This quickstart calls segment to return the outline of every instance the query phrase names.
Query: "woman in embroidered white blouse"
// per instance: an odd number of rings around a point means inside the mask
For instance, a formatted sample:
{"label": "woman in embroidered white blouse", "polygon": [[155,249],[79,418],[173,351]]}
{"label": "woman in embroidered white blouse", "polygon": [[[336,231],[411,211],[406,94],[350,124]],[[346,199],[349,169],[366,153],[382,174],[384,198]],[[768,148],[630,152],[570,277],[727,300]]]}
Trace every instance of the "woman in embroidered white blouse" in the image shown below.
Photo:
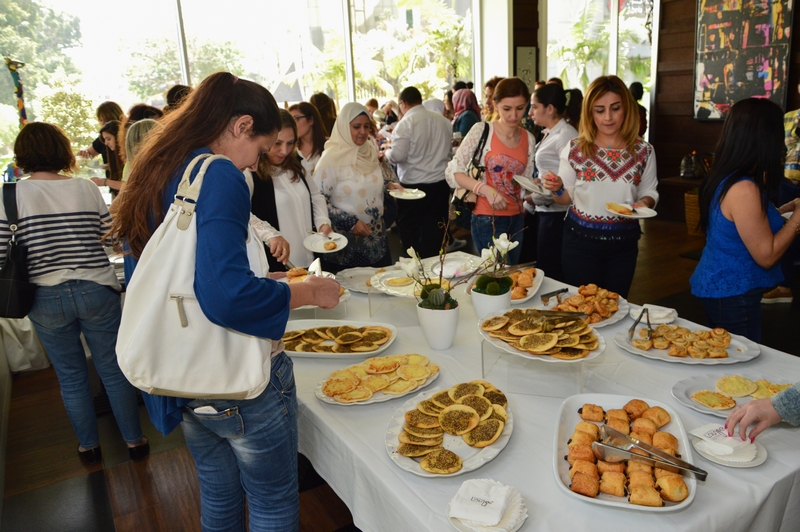
{"label": "woman in embroidered white blouse", "polygon": [[638,136],[639,119],[636,103],[625,84],[617,76],[603,76],[592,82],[584,99],[578,138],[571,141],[562,151],[558,175],[548,171],[542,178],[544,186],[551,191],[556,202],[563,205],[571,205],[565,222],[562,258],[564,281],[575,286],[592,283],[627,297],[634,274],[638,252],[638,240],[641,233],[638,220],[616,214],[606,209],[607,202],[628,204],[635,208],[654,208],[658,200],[655,153],[652,147]]}

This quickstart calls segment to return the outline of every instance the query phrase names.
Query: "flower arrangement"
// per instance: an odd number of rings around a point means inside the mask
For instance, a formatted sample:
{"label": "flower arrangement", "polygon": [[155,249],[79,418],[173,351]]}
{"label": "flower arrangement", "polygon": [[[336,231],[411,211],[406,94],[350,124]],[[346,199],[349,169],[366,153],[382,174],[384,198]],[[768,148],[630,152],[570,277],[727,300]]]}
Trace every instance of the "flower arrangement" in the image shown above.
{"label": "flower arrangement", "polygon": [[508,261],[508,252],[517,246],[518,242],[510,241],[504,232],[499,238],[493,237],[493,245],[481,251],[481,262],[474,272],[466,263],[463,271],[455,270],[453,278],[458,280],[453,283],[444,278],[445,264],[448,235],[445,234],[439,256],[439,271],[438,278],[430,275],[418,253],[411,247],[406,251],[411,258],[400,258],[398,266],[406,275],[414,280],[419,288],[419,306],[423,308],[445,310],[456,308],[459,304],[450,294],[456,286],[468,282],[474,275],[479,275],[473,290],[491,295],[507,293],[513,284],[511,278],[502,273]]}

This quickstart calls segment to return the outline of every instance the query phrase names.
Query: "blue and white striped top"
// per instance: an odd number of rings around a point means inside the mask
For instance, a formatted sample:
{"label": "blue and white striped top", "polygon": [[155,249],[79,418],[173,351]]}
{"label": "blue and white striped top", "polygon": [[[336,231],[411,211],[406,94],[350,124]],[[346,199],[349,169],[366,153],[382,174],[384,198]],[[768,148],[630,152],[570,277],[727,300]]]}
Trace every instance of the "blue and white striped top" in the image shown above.
{"label": "blue and white striped top", "polygon": [[[119,285],[113,268],[100,240],[112,220],[98,187],[88,180],[77,178],[60,180],[22,180],[17,185],[18,224],[17,239],[20,244],[28,246],[28,269],[31,282],[41,286],[53,286],[69,280],[87,280],[118,289]],[[3,205],[0,200],[0,264],[5,261],[7,246],[11,233]]]}

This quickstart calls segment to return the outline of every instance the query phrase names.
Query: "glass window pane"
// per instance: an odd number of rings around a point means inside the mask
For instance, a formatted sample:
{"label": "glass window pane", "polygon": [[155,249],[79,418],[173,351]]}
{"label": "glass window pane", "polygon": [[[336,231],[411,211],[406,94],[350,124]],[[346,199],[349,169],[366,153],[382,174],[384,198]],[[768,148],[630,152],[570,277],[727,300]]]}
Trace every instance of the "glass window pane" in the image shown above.
{"label": "glass window pane", "polygon": [[654,0],[620,0],[620,9],[618,31],[618,50],[617,75],[624,80],[627,85],[637,81],[643,84],[644,94],[639,104],[647,110],[649,116],[651,64],[651,37],[649,32],[653,14]]}
{"label": "glass window pane", "polygon": [[350,4],[353,32],[354,67],[356,72],[356,100],[363,103],[372,98],[378,99],[381,104],[390,99],[396,99],[403,87],[414,86],[419,89],[424,99],[433,97],[443,99],[444,93],[456,80],[471,80],[472,40],[470,2],[458,0],[349,0]]}
{"label": "glass window pane", "polygon": [[548,50],[547,77],[560,77],[566,88],[579,88],[584,92],[594,78],[607,74],[609,54],[609,15],[608,4],[603,0],[553,0],[548,3],[547,19],[548,29]]}

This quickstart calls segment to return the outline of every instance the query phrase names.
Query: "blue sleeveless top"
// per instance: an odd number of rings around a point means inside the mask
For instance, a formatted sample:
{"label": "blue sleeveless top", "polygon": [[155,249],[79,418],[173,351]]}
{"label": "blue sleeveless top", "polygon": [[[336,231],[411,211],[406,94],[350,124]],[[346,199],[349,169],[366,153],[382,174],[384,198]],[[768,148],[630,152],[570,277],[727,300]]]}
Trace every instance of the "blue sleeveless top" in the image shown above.
{"label": "blue sleeveless top", "polygon": [[[733,222],[725,218],[721,211],[720,187],[716,192],[711,204],[708,223],[706,244],[700,261],[690,280],[692,295],[705,298],[720,298],[741,295],[757,288],[772,288],[784,279],[779,262],[769,269],[765,269],[757,264],[745,246]],[[773,205],[767,204],[767,218],[773,234],[777,233],[784,225],[784,219]]]}

